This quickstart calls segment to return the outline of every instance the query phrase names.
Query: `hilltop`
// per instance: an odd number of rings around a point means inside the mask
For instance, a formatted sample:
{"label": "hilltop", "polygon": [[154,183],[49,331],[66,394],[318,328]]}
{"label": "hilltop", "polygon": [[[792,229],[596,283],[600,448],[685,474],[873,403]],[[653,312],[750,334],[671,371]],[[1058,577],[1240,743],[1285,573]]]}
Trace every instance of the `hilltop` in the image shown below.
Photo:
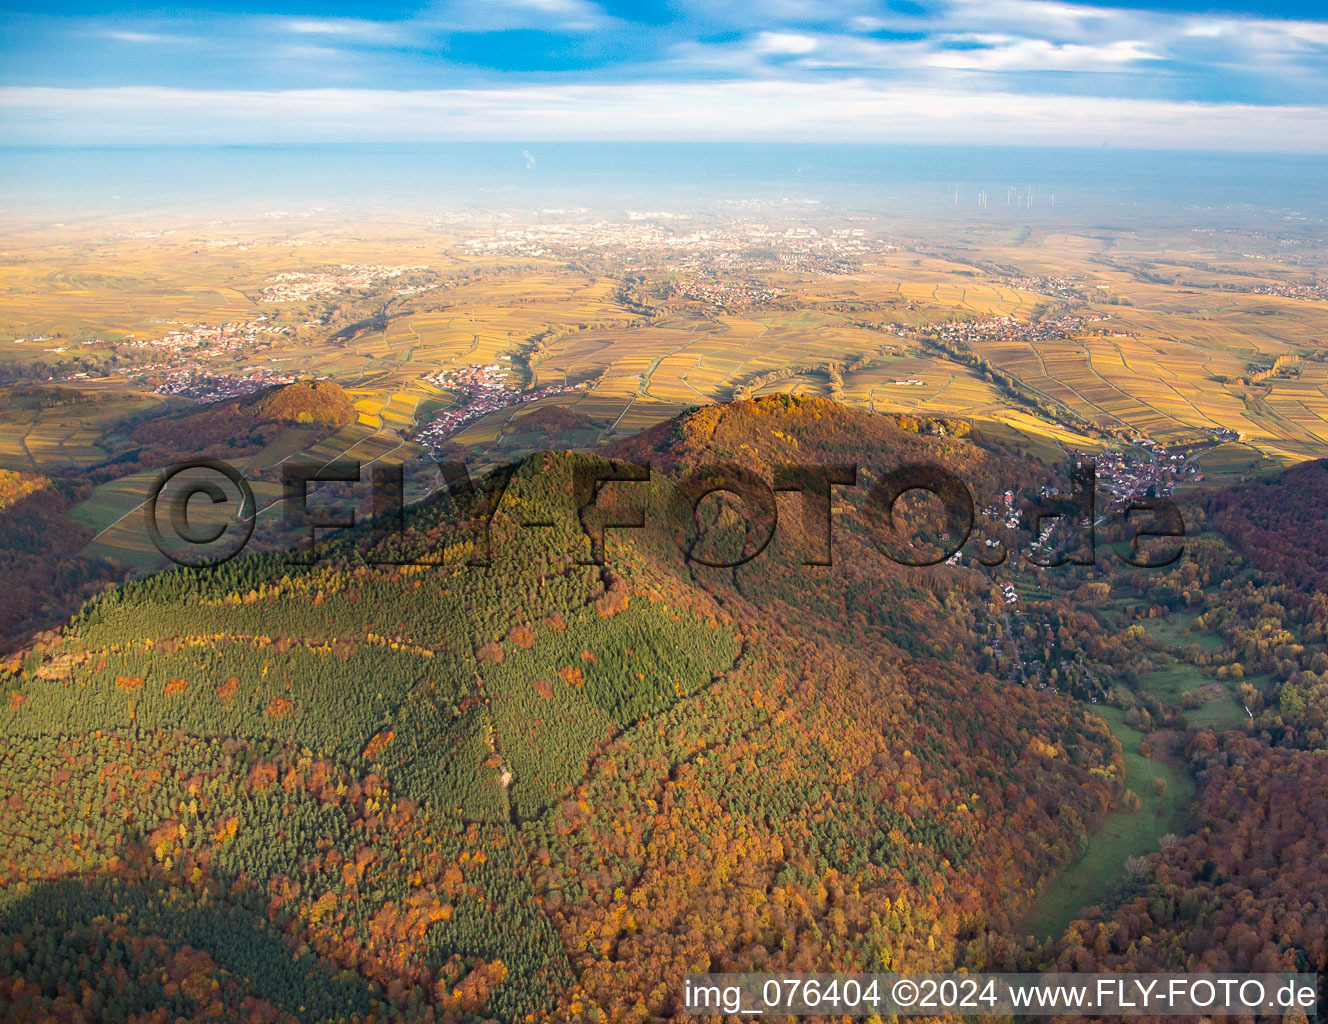
{"label": "hilltop", "polygon": [[312,380],[297,382],[264,390],[239,400],[238,408],[249,412],[257,422],[282,422],[339,426],[351,421],[355,415],[351,399],[341,387],[331,380]]}
{"label": "hilltop", "polygon": [[606,424],[594,420],[584,414],[572,409],[555,405],[545,405],[516,417],[505,429],[514,433],[534,433],[549,437],[554,437],[572,431],[602,429]]}
{"label": "hilltop", "polygon": [[283,427],[297,424],[336,428],[351,422],[355,415],[351,400],[340,386],[329,380],[299,382],[281,385],[238,398],[209,404],[149,420],[135,428],[130,435],[130,440],[141,445],[203,451],[225,444],[235,449],[260,444],[265,435]]}

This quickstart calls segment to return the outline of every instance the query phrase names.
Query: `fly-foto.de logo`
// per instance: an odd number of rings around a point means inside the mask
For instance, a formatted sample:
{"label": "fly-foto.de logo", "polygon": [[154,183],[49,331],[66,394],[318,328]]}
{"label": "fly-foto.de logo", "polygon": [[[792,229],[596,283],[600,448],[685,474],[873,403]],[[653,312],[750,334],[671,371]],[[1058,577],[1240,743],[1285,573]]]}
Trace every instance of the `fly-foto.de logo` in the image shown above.
{"label": "fly-foto.de logo", "polygon": [[[863,489],[859,512],[877,549],[897,564],[920,568],[954,560],[973,539],[976,560],[986,567],[1002,565],[1011,555],[1002,539],[977,535],[978,507],[967,483],[947,467],[927,462],[908,463],[861,474],[855,464],[783,463],[761,468],[730,462],[702,465],[678,477],[655,475],[649,463],[587,458],[571,466],[564,508],[575,516],[589,543],[589,560],[574,554],[572,561],[604,565],[606,531],[662,528],[670,532],[688,564],[729,570],[759,558],[780,530],[779,493],[790,493],[810,550],[801,561],[812,566],[831,566],[835,547],[833,502],[844,489]],[[372,464],[366,477],[360,460],[344,458],[327,463],[291,458],[282,465],[281,495],[260,510],[252,485],[225,461],[189,461],[171,466],[160,475],[144,505],[147,532],[155,547],[172,562],[192,567],[218,566],[239,554],[251,540],[258,517],[278,512],[282,531],[308,536],[307,557],[316,558],[318,531],[353,529],[366,518],[356,508],[367,499],[375,543],[363,556],[376,565],[442,565],[441,550],[469,540],[467,564],[480,567],[491,565],[494,521],[520,464],[503,465],[476,480],[463,462],[440,463],[437,474],[456,514],[452,537],[434,551],[404,554],[378,540],[406,534],[406,486],[403,466]],[[1017,512],[1007,490],[1010,520],[1033,532],[1032,550],[1020,556],[1039,567],[1094,564],[1097,557],[1096,530],[1107,520],[1129,543],[1117,556],[1130,565],[1151,569],[1174,564],[1184,553],[1185,524],[1177,504],[1165,497],[1140,498],[1098,515],[1094,464],[1082,461],[1072,468],[1068,489],[1042,487],[1024,496]],[[701,543],[698,511],[713,494],[741,507],[747,539],[739,551],[716,553]],[[926,543],[908,529],[899,504],[906,495],[930,496],[942,522]],[[345,483],[368,490],[336,507],[311,506],[311,484]],[[668,493],[665,501],[633,501],[633,488],[660,489]],[[552,524],[543,517],[521,524],[532,529]],[[604,487],[614,487],[614,502],[601,502]]]}

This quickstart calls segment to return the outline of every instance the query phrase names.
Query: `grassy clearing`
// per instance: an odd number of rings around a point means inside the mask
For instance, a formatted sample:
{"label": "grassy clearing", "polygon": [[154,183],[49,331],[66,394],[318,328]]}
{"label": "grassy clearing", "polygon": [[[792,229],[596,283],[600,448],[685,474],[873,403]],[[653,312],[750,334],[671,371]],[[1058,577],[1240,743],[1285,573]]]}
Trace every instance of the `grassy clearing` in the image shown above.
{"label": "grassy clearing", "polygon": [[[1183,708],[1188,723],[1192,726],[1223,730],[1241,728],[1248,717],[1229,686],[1205,676],[1194,666],[1169,654],[1161,664],[1143,677],[1145,691],[1175,707]],[[1211,652],[1221,646],[1221,638],[1197,628],[1198,613],[1194,612],[1180,612],[1165,618],[1142,620],[1142,624],[1153,639],[1167,646],[1177,655],[1192,644]],[[1198,708],[1184,708],[1184,695],[1197,692],[1206,699]]]}
{"label": "grassy clearing", "polygon": [[1194,728],[1208,728],[1219,732],[1243,728],[1249,718],[1239,700],[1224,687],[1224,694],[1215,694],[1209,701],[1199,708],[1185,711],[1187,723]]}
{"label": "grassy clearing", "polygon": [[1142,620],[1147,633],[1156,640],[1172,648],[1181,650],[1193,644],[1206,651],[1212,651],[1221,647],[1221,638],[1214,634],[1197,628],[1198,612],[1188,612],[1177,612],[1168,617]]}
{"label": "grassy clearing", "polygon": [[[1228,685],[1205,677],[1192,665],[1171,659],[1166,663],[1143,677],[1145,691],[1173,706],[1183,708],[1187,723],[1192,726],[1223,730],[1241,728],[1248,717]],[[1195,709],[1184,708],[1183,695],[1197,691],[1204,699],[1204,703]]]}
{"label": "grassy clearing", "polygon": [[[1140,795],[1141,807],[1135,813],[1121,807],[1114,810],[1091,836],[1087,852],[1075,864],[1045,884],[1043,891],[1021,923],[1021,931],[1041,938],[1058,936],[1088,907],[1105,900],[1127,880],[1125,862],[1128,857],[1145,855],[1158,849],[1161,838],[1169,832],[1181,832],[1195,789],[1193,780],[1183,769],[1146,758],[1137,752],[1142,735],[1124,722],[1125,714],[1118,708],[1094,708],[1107,722],[1114,736],[1121,742],[1126,770],[1125,785]],[[1166,781],[1165,793],[1159,795],[1153,781],[1159,777]]]}

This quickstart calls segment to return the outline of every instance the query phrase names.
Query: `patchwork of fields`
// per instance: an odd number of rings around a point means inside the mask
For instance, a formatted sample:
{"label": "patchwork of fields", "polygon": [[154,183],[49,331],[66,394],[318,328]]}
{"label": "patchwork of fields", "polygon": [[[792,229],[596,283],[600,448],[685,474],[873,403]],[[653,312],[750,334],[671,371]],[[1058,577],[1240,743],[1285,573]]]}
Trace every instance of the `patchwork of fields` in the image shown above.
{"label": "patchwork of fields", "polygon": [[[905,226],[875,225],[884,243],[825,269],[798,251],[725,252],[721,224],[711,248],[673,258],[651,251],[551,248],[515,253],[463,244],[474,234],[394,220],[348,222],[310,215],[268,222],[120,225],[97,234],[84,225],[13,234],[0,262],[8,287],[0,292],[0,368],[12,381],[0,403],[0,469],[79,472],[123,453],[131,424],[190,400],[156,393],[164,379],[200,372],[242,382],[279,376],[330,377],[351,395],[358,422],[321,442],[313,454],[419,464],[427,453],[413,438],[426,424],[469,399],[438,380],[445,371],[481,367],[513,392],[582,387],[469,417],[448,441],[481,465],[542,447],[585,447],[640,430],[691,406],[774,393],[821,394],[874,411],[968,418],[1049,458],[1067,447],[1088,449],[1139,434],[1167,444],[1222,440],[1199,458],[1205,473],[1222,481],[1328,452],[1328,301],[1274,294],[1315,277],[1323,254],[1305,253],[1295,266],[1250,253],[1248,236],[1211,233],[1202,238],[930,227],[924,244]],[[72,514],[99,532],[97,544],[132,565],[154,556],[132,541],[130,522],[149,480],[137,473],[105,484]],[[550,404],[580,414],[565,432],[520,430],[517,416]],[[922,343],[926,331],[957,323],[988,324],[961,353]],[[270,467],[302,449],[301,432],[291,431],[249,462]],[[54,401],[23,392],[35,384],[73,389],[79,401]],[[764,299],[706,301],[706,288]],[[173,332],[191,331],[203,341],[177,344]],[[1284,356],[1287,372],[1260,373]],[[1060,318],[1079,327],[1048,331]],[[274,484],[259,480],[260,500]]]}

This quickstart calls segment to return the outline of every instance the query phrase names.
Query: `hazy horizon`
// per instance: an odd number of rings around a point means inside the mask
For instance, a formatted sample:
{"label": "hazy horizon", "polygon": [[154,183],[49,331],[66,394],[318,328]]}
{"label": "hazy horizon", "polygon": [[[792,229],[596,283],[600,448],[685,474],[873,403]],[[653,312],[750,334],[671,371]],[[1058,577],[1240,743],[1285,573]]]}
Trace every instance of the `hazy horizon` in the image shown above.
{"label": "hazy horizon", "polygon": [[[220,209],[254,211],[273,204],[346,209],[406,208],[421,212],[569,207],[602,214],[642,206],[680,212],[716,212],[716,205],[747,200],[904,216],[921,215],[999,223],[1004,220],[1085,223],[1102,217],[1134,223],[1141,219],[1210,226],[1265,220],[1318,223],[1328,212],[1321,185],[1328,158],[1279,154],[1204,154],[1115,148],[759,143],[294,143],[282,145],[6,146],[0,167],[5,213],[205,213]],[[1031,191],[1035,202],[1029,210],[1021,198]]]}

